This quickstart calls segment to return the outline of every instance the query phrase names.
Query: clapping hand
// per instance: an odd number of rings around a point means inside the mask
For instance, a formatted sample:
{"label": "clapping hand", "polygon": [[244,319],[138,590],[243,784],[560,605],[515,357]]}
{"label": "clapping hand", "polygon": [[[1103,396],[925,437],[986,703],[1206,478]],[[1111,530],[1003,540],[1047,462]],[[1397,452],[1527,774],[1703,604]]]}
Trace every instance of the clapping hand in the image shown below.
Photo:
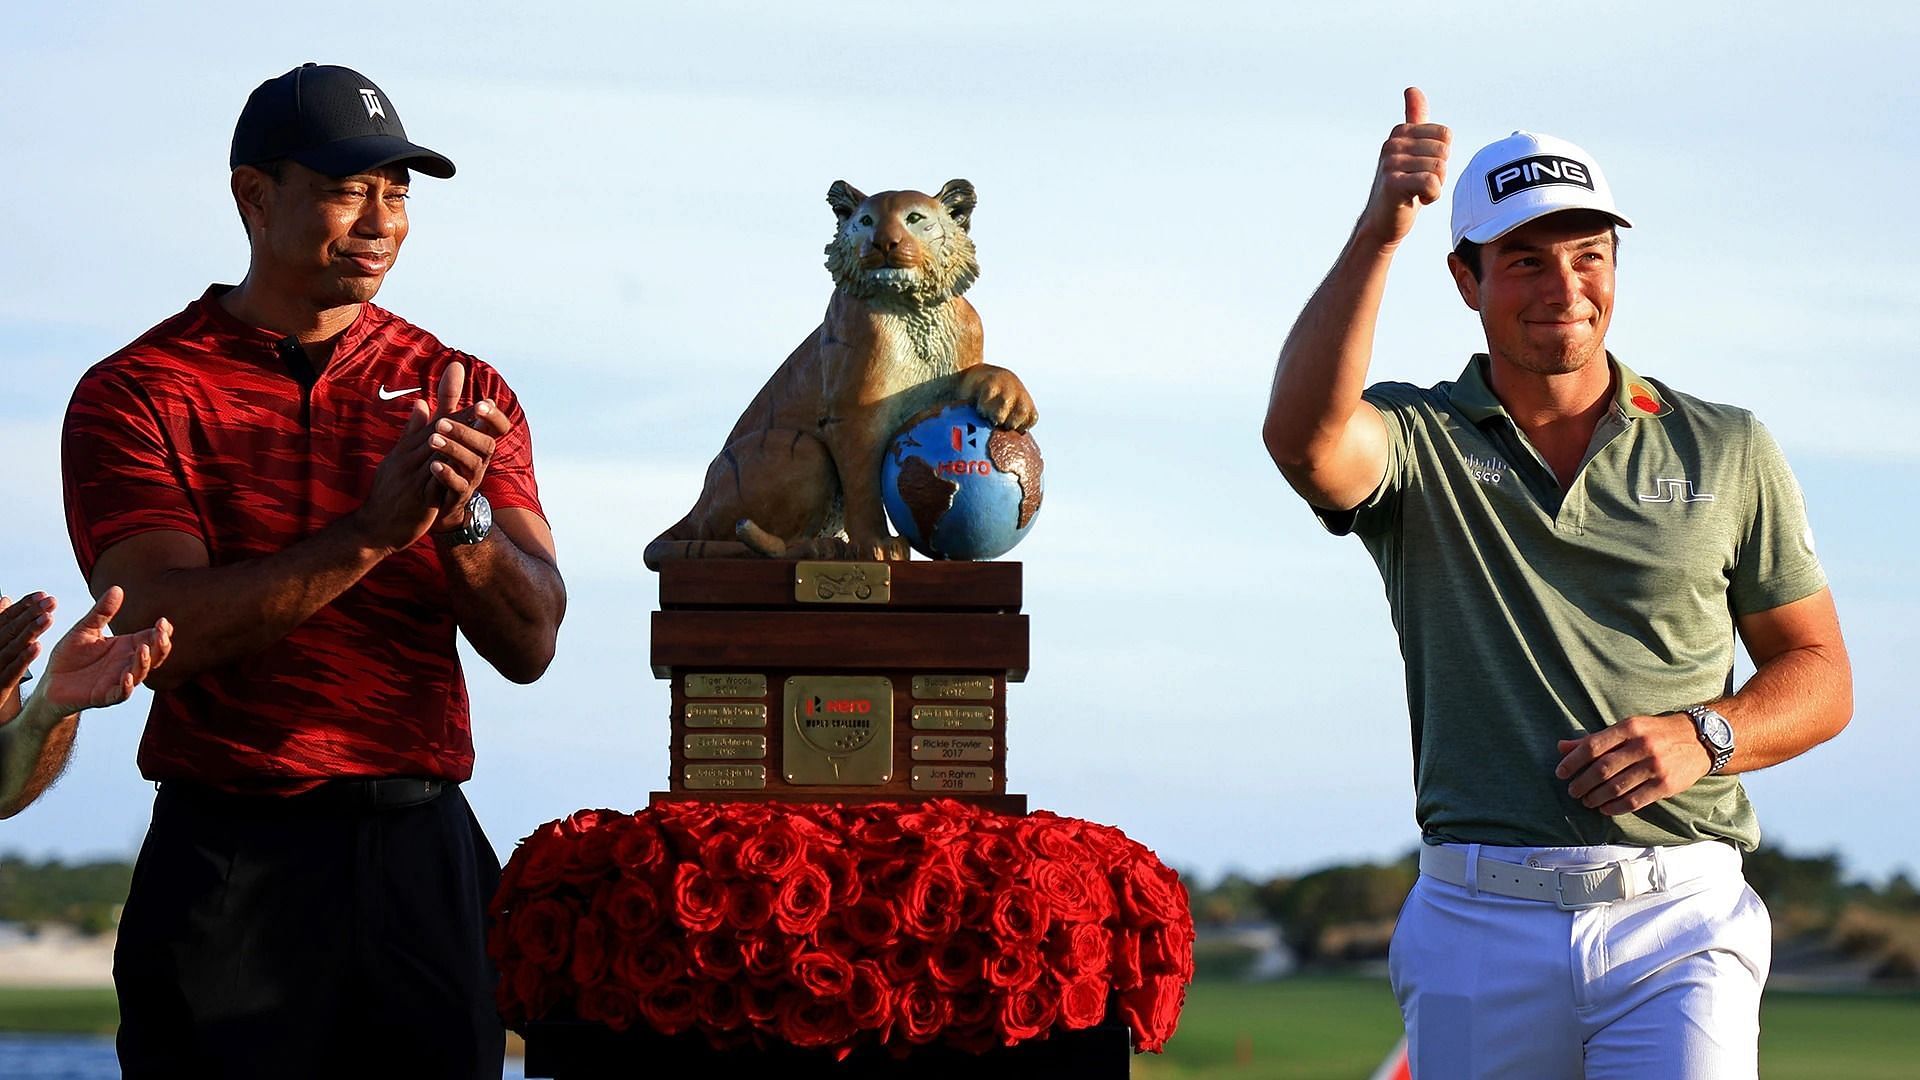
{"label": "clapping hand", "polygon": [[465,387],[466,372],[463,364],[455,360],[444,369],[436,389],[436,408],[432,416],[429,446],[435,454],[429,465],[429,496],[439,504],[440,514],[431,531],[438,533],[451,531],[465,524],[467,502],[480,485],[499,440],[511,432],[513,426],[493,401],[484,399],[461,411],[457,407]]}
{"label": "clapping hand", "polygon": [[164,663],[170,651],[172,625],[162,617],[152,627],[132,634],[111,635],[107,628],[123,602],[124,592],[116,585],[102,595],[85,617],[54,644],[39,692],[58,714],[76,713],[84,709],[105,707],[125,701],[150,672]]}
{"label": "clapping hand", "polygon": [[14,694],[25,676],[28,666],[41,650],[37,640],[52,624],[53,597],[35,591],[17,602],[0,595],[0,723],[6,723],[16,712]]}

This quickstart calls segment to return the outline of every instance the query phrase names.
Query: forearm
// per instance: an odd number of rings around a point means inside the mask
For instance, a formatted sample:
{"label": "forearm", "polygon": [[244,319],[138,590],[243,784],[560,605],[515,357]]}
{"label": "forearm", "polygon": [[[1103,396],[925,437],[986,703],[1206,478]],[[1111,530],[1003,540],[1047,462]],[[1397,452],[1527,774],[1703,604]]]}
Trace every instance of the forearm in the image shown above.
{"label": "forearm", "polygon": [[21,693],[18,686],[7,691],[5,695],[0,695],[0,728],[12,722],[21,713]]}
{"label": "forearm", "polygon": [[150,684],[163,689],[179,685],[200,673],[256,653],[281,639],[362,578],[390,552],[368,538],[349,516],[274,554],[221,566],[166,569],[145,579],[126,582],[127,600],[113,624],[118,631],[148,627],[163,615],[174,623],[173,653],[164,671],[154,672]]}
{"label": "forearm", "polygon": [[1299,315],[1282,348],[1276,370],[1263,432],[1269,452],[1284,470],[1312,465],[1313,458],[1330,450],[1342,436],[1360,402],[1372,356],[1374,332],[1395,245],[1368,240],[1356,229],[1329,273]]}
{"label": "forearm", "polygon": [[1851,719],[1853,704],[1851,670],[1843,645],[1813,645],[1787,650],[1759,665],[1753,677],[1733,696],[1709,704],[1727,718],[1735,732],[1735,752],[1723,772],[1736,773],[1766,768],[1797,756],[1837,735]]}
{"label": "forearm", "polygon": [[44,695],[35,694],[20,711],[15,720],[0,728],[0,818],[12,817],[32,802],[61,775],[69,760],[79,717],[77,713],[62,714],[44,704]]}
{"label": "forearm", "polygon": [[520,548],[503,528],[495,528],[481,544],[457,545],[439,541],[453,610],[459,626],[477,652],[504,676],[517,683],[532,683],[542,675],[554,656],[558,629],[566,608],[564,583],[555,565]]}

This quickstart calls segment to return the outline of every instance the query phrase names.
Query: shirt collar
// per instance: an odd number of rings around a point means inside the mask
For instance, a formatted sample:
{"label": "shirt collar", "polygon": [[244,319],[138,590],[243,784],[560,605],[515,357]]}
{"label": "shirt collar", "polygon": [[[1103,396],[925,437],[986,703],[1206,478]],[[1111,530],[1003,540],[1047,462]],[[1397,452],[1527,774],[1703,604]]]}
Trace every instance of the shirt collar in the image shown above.
{"label": "shirt collar", "polygon": [[[221,334],[245,341],[260,343],[272,349],[288,336],[244,322],[232,315],[219,300],[236,286],[222,284],[211,284],[197,303],[200,316]],[[384,313],[370,303],[362,303],[355,319],[335,342],[333,355],[336,360],[347,356],[365,340]]]}
{"label": "shirt collar", "polygon": [[[1454,407],[1477,424],[1498,416],[1507,416],[1506,410],[1494,394],[1486,377],[1486,367],[1491,362],[1487,353],[1473,355],[1451,389],[1449,397]],[[1652,383],[1636,375],[1632,370],[1608,353],[1607,358],[1614,376],[1614,401],[1616,411],[1627,420],[1661,416],[1668,407]]]}

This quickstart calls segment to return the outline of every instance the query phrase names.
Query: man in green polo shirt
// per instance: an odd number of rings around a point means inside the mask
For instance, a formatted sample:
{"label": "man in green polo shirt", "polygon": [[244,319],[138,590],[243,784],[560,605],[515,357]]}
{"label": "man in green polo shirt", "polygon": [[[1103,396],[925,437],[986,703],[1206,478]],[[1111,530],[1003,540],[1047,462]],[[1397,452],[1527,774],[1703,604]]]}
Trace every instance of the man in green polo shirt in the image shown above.
{"label": "man in green polo shirt", "polygon": [[[1739,873],[1760,832],[1737,774],[1788,760],[1836,734],[1851,717],[1851,671],[1799,491],[1775,442],[1749,412],[1686,395],[1631,370],[1605,350],[1622,216],[1596,161],[1567,141],[1520,131],[1478,152],[1454,187],[1451,273],[1464,302],[1479,315],[1488,346],[1451,383],[1366,385],[1373,331],[1390,262],[1420,208],[1441,196],[1451,135],[1427,119],[1424,95],[1406,91],[1406,118],[1385,143],[1367,206],[1335,265],[1297,320],[1280,355],[1264,435],[1280,471],[1334,534],[1356,533],[1381,571],[1406,665],[1423,873],[1397,925],[1390,963],[1415,1077],[1754,1077],[1759,993],[1771,958],[1768,916]],[[1757,670],[1735,693],[1732,677],[1736,632]]]}

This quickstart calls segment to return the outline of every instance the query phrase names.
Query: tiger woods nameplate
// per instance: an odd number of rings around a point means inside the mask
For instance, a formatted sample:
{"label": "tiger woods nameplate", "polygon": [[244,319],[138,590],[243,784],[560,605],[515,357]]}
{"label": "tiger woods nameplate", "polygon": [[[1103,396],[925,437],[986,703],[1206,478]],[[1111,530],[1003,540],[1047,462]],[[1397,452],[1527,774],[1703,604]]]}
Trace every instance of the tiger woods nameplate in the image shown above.
{"label": "tiger woods nameplate", "polygon": [[767,696],[767,680],[764,674],[690,674],[685,677],[685,696],[691,698],[758,698]]}
{"label": "tiger woods nameplate", "polygon": [[912,728],[919,730],[992,730],[995,720],[994,708],[990,705],[914,705],[911,712]]}
{"label": "tiger woods nameplate", "polygon": [[992,737],[986,736],[933,735],[929,736],[914,736],[911,740],[911,758],[916,761],[974,761],[983,762],[992,760],[994,748]]}
{"label": "tiger woods nameplate", "polygon": [[918,700],[992,700],[995,692],[995,678],[990,675],[929,675],[912,677],[912,696]]}
{"label": "tiger woods nameplate", "polygon": [[937,766],[914,766],[911,775],[911,786],[914,791],[988,792],[993,790],[993,771],[990,767],[978,766]]}
{"label": "tiger woods nameplate", "polygon": [[698,760],[765,758],[767,749],[767,736],[763,734],[697,733],[686,735],[684,750],[686,759]]}
{"label": "tiger woods nameplate", "polygon": [[802,561],[795,565],[795,600],[800,603],[855,604],[886,604],[890,602],[891,570],[886,562],[824,562]]}
{"label": "tiger woods nameplate", "polygon": [[684,769],[685,789],[694,790],[764,789],[766,785],[766,767],[761,765],[725,764],[689,765]]}
{"label": "tiger woods nameplate", "polygon": [[785,681],[782,773],[789,783],[799,785],[878,785],[891,780],[893,757],[893,695],[891,679],[880,676],[794,676]]}
{"label": "tiger woods nameplate", "polygon": [[764,703],[732,703],[690,702],[685,705],[684,720],[686,726],[692,728],[763,728],[767,726],[768,708]]}

